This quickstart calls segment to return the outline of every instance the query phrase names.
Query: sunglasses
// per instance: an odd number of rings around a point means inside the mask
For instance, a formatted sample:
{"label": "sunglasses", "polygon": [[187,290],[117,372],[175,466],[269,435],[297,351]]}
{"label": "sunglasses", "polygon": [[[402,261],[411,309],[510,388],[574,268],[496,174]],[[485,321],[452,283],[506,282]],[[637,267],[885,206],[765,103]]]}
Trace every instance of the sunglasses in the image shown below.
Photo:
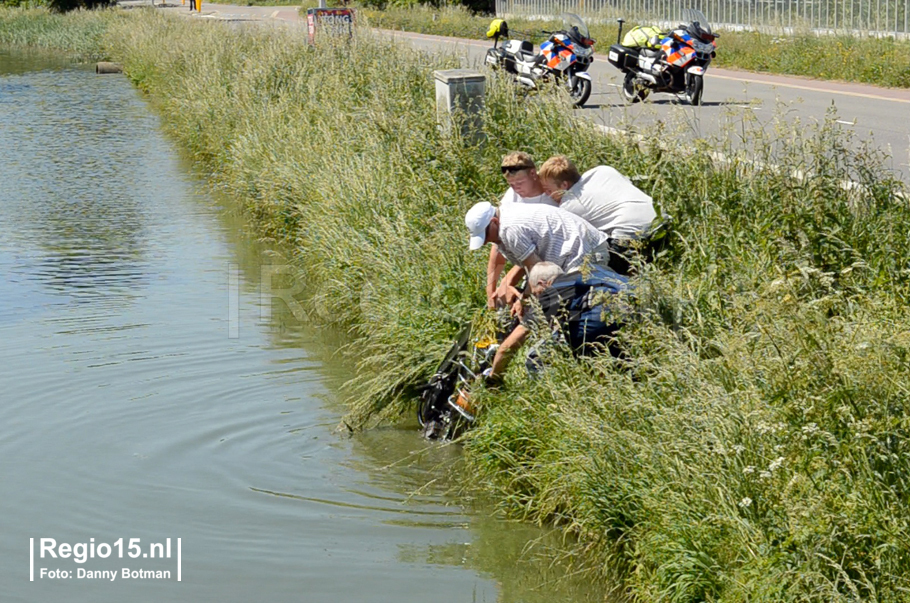
{"label": "sunglasses", "polygon": [[501,171],[503,175],[513,175],[521,171],[531,169],[530,167],[526,166],[502,166]]}

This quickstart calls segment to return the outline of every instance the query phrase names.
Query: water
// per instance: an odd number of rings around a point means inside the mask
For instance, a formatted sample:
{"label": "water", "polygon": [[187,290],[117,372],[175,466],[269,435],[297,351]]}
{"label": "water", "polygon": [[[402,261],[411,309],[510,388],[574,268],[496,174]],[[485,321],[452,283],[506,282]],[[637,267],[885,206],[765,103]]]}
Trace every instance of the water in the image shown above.
{"label": "water", "polygon": [[[458,449],[426,445],[411,429],[385,428],[351,436],[336,431],[342,411],[334,393],[351,372],[332,355],[338,341],[298,320],[279,302],[268,305],[273,315],[264,321],[260,285],[261,265],[281,261],[245,233],[244,223],[204,191],[160,130],[158,119],[123,76],[96,76],[90,68],[0,49],[0,519],[0,582],[3,601],[389,601],[602,601],[602,594],[525,552],[527,542],[544,536],[539,530],[493,519],[488,508],[465,508],[428,483],[443,474],[439,467],[457,461]],[[42,538],[100,548],[85,562],[38,557]],[[122,578],[122,568],[164,573],[161,578]],[[79,570],[116,572],[115,580],[80,578]],[[42,576],[41,569],[71,572],[69,579]],[[34,566],[30,565],[30,539],[35,539]]]}

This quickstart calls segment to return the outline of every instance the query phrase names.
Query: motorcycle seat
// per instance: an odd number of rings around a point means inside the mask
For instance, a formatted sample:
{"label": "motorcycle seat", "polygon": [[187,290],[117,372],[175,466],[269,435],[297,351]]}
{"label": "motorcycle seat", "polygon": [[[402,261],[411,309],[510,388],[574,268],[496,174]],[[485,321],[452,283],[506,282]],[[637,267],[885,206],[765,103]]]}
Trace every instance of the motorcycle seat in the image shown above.
{"label": "motorcycle seat", "polygon": [[528,52],[524,50],[519,51],[519,57],[522,61],[527,62],[534,62],[537,56],[533,51]]}
{"label": "motorcycle seat", "polygon": [[650,58],[659,56],[663,50],[657,49],[652,49],[646,48],[639,51],[639,56],[646,58]]}

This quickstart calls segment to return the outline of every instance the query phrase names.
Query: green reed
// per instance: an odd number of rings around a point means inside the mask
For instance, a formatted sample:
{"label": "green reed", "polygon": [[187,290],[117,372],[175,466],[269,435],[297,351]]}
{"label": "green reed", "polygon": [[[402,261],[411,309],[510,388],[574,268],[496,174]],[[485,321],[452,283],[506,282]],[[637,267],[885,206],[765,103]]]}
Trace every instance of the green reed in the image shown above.
{"label": "green reed", "polygon": [[69,15],[53,14],[44,9],[0,8],[0,45],[25,46],[66,51],[78,60],[95,60],[107,58],[103,37],[109,23],[123,16],[121,11],[108,10],[100,11],[79,11]]}

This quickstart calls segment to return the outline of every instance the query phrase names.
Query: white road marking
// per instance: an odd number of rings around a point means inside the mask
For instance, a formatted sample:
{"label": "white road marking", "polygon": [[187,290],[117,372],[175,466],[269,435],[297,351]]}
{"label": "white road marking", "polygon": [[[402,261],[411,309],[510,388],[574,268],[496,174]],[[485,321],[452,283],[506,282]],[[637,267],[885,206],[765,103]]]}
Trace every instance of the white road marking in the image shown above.
{"label": "white road marking", "polygon": [[833,90],[818,86],[805,86],[794,84],[775,82],[768,82],[747,78],[719,75],[715,73],[711,73],[707,76],[713,78],[745,82],[753,84],[759,84],[817,92],[834,94],[879,100],[889,101],[910,104],[910,99],[903,99],[893,98],[871,94],[857,92]]}

